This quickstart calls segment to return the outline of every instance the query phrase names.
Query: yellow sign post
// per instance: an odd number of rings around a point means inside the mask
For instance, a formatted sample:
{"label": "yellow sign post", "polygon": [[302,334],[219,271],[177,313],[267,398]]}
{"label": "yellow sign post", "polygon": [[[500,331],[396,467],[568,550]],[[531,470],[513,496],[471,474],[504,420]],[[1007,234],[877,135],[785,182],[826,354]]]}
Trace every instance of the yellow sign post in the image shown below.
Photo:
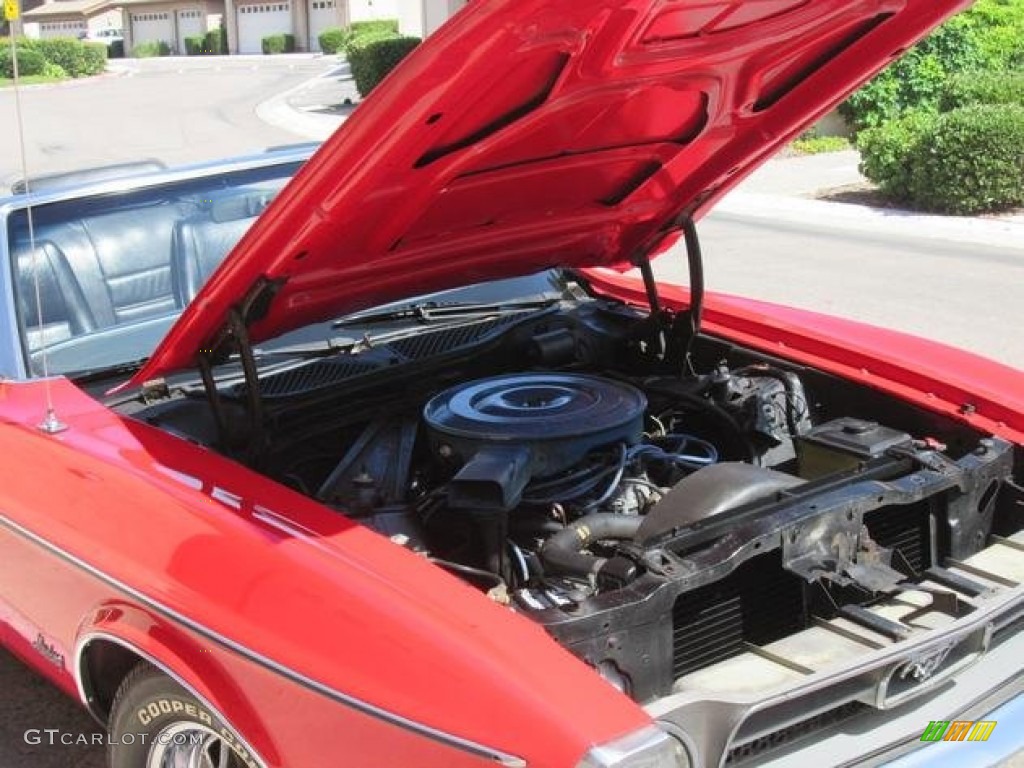
{"label": "yellow sign post", "polygon": [[20,12],[18,0],[4,0],[4,18],[8,21],[13,21],[19,19]]}

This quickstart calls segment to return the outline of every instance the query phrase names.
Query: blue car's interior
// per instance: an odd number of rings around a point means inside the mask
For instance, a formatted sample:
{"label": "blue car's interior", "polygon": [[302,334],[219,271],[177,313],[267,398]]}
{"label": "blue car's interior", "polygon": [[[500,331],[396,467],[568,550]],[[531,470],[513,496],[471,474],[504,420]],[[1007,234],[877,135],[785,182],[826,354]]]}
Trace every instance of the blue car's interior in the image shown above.
{"label": "blue car's interior", "polygon": [[[148,344],[139,354],[145,356],[173,318],[179,314],[296,169],[276,167],[276,176],[225,185],[223,176],[205,179],[205,187],[195,181],[92,199],[81,199],[35,208],[35,251],[33,255],[24,218],[11,215],[9,237],[14,257],[15,287],[21,324],[30,361],[44,344],[49,347],[55,371],[82,370],[82,353],[67,354],[68,365],[62,364],[62,348],[83,337],[116,335],[124,343],[127,328],[136,328]],[[91,352],[102,357],[97,346]]]}

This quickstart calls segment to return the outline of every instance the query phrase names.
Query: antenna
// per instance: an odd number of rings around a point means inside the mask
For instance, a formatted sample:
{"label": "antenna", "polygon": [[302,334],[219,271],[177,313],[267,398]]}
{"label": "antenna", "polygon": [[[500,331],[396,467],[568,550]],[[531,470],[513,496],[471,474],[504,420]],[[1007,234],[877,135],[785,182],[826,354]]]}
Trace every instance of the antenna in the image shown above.
{"label": "antenna", "polygon": [[[45,416],[38,426],[41,431],[48,434],[57,434],[67,429],[67,425],[60,421],[54,409],[51,383],[49,375],[47,341],[43,326],[39,257],[35,241],[32,204],[30,200],[26,207],[27,222],[32,263],[37,322],[40,332],[40,357],[42,368],[42,380],[46,407]],[[14,24],[10,23],[10,38],[13,81],[13,88],[15,97],[16,117],[22,171],[26,197],[31,195],[20,88],[20,80]],[[4,16],[9,23],[17,20],[20,14],[17,0],[4,0]]]}

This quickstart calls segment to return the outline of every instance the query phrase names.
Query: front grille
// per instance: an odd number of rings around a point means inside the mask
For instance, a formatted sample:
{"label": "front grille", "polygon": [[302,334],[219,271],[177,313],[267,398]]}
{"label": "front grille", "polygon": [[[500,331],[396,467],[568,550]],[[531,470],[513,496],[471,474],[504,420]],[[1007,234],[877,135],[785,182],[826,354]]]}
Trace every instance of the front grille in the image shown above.
{"label": "front grille", "polygon": [[673,609],[673,675],[675,679],[741,653],[744,642],[763,644],[771,642],[803,628],[806,622],[801,582],[798,578],[782,569],[778,553],[755,558],[745,563],[723,580],[682,595],[677,599]]}
{"label": "front grille", "polygon": [[849,702],[735,746],[728,751],[725,761],[726,765],[734,765],[764,757],[766,753],[789,744],[798,739],[815,733],[870,709],[867,705],[859,702]]}
{"label": "front grille", "polygon": [[919,574],[932,565],[930,551],[929,521],[927,501],[916,504],[901,506],[888,506],[865,513],[864,521],[873,540],[883,546],[899,552],[892,560],[893,567],[906,572],[909,565],[911,576]]}

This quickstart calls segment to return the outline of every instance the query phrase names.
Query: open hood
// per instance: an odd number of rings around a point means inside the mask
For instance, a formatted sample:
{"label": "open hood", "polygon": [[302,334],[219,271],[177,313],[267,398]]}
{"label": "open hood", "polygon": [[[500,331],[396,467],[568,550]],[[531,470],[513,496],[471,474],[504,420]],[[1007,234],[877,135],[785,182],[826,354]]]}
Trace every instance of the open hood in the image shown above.
{"label": "open hood", "polygon": [[131,384],[137,384],[194,363],[201,350],[219,346],[230,333],[229,318],[245,324],[253,342],[372,305],[453,286],[553,267],[628,266],[655,250],[688,217],[699,218],[716,200],[784,144],[948,16],[968,5],[968,0],[471,0],[466,8],[410,55],[297,174],[209,280]]}

